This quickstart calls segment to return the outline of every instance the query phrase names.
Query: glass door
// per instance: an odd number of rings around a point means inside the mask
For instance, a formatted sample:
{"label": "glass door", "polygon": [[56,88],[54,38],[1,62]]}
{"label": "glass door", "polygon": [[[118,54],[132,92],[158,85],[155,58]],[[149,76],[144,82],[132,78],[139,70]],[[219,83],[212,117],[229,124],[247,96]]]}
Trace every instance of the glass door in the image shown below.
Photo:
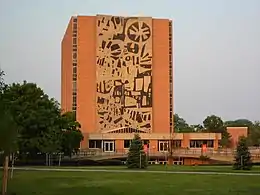
{"label": "glass door", "polygon": [[114,141],[104,141],[104,152],[114,152]]}

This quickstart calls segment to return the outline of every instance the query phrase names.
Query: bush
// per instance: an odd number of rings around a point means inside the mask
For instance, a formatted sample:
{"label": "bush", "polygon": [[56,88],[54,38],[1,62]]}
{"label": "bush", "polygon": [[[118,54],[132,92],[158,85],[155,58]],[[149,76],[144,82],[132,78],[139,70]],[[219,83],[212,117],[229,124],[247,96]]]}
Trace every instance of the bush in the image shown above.
{"label": "bush", "polygon": [[205,161],[210,159],[211,158],[205,155],[201,155],[199,158],[200,160]]}

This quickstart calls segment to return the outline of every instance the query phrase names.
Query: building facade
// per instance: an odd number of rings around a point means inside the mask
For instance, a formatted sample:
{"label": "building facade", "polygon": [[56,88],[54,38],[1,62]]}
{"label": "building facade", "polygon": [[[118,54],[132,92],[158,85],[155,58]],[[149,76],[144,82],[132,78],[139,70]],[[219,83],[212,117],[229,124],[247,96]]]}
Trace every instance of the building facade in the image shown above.
{"label": "building facade", "polygon": [[202,142],[211,148],[218,148],[219,134],[210,134],[192,133],[188,134],[174,133],[173,128],[173,46],[173,21],[166,19],[156,19],[149,17],[124,17],[106,15],[78,16],[71,18],[62,41],[62,63],[61,67],[62,87],[61,104],[63,111],[74,111],[77,119],[81,124],[84,137],[81,148],[89,148],[100,149],[105,152],[114,152],[128,149],[134,134],[138,133],[151,150],[158,151],[166,151],[169,145],[169,140],[173,139],[176,147],[201,147]]}

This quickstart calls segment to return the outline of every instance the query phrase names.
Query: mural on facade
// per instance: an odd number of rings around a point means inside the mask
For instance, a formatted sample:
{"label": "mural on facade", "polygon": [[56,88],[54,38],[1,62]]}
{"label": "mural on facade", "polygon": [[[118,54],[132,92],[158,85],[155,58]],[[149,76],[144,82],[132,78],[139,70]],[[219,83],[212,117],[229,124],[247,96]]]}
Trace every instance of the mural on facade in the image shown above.
{"label": "mural on facade", "polygon": [[147,132],[151,132],[152,120],[152,18],[140,17],[119,17],[115,16],[97,15],[97,56],[96,63],[97,67],[96,71],[97,85],[97,122],[98,128],[102,131],[112,130],[125,127],[129,127]]}

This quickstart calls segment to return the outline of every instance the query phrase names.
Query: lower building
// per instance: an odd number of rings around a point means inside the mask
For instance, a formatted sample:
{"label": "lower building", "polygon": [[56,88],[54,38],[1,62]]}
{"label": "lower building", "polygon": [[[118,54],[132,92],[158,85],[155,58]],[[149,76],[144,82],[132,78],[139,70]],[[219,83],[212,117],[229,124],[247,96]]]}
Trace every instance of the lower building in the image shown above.
{"label": "lower building", "polygon": [[[150,154],[155,154],[159,152],[169,152],[169,146],[172,139],[174,149],[175,148],[179,148],[185,149],[189,148],[194,149],[201,149],[202,145],[205,145],[207,149],[215,150],[219,148],[219,142],[221,138],[221,134],[215,133],[175,133],[171,135],[169,134],[152,134],[138,133],[143,141],[143,144],[147,145]],[[103,133],[105,134],[95,133],[97,134],[91,133],[88,138],[89,142],[88,149],[99,149],[104,152],[110,152],[123,153],[121,154],[127,153],[135,133],[124,133],[126,134],[120,133],[121,134],[115,133]]]}

